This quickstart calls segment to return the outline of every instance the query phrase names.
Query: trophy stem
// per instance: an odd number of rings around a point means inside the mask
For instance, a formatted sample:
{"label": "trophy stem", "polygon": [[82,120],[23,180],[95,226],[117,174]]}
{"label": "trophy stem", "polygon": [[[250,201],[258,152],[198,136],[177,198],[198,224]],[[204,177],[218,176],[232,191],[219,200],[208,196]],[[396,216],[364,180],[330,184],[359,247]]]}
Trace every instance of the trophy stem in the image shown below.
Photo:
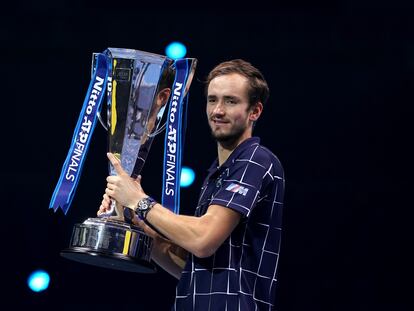
{"label": "trophy stem", "polygon": [[111,203],[111,210],[115,210],[116,216],[117,219],[122,220],[124,219],[124,207],[116,201],[114,200],[112,200]]}

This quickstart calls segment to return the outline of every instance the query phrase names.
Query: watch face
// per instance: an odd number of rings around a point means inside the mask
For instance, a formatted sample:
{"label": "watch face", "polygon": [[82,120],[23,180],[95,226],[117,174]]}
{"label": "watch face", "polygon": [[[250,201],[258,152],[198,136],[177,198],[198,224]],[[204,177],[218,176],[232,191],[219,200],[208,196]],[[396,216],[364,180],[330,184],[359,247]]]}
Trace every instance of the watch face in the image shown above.
{"label": "watch face", "polygon": [[150,198],[143,198],[145,199],[141,199],[138,203],[138,207],[136,211],[136,213],[140,219],[145,219],[146,217],[146,213],[150,210],[151,206],[151,204],[155,201]]}
{"label": "watch face", "polygon": [[140,209],[144,209],[144,210],[148,208],[149,206],[147,199],[144,199],[140,201],[139,206],[140,204]]}

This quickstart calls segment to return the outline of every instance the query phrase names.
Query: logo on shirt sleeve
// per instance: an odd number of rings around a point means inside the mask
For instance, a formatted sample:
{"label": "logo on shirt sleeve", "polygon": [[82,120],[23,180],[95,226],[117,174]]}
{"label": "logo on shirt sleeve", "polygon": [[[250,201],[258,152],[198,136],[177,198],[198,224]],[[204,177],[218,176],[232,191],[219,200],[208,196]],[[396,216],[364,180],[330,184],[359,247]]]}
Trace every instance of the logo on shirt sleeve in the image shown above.
{"label": "logo on shirt sleeve", "polygon": [[246,196],[247,193],[249,189],[240,185],[233,183],[231,183],[225,190],[235,193],[242,194],[240,195]]}

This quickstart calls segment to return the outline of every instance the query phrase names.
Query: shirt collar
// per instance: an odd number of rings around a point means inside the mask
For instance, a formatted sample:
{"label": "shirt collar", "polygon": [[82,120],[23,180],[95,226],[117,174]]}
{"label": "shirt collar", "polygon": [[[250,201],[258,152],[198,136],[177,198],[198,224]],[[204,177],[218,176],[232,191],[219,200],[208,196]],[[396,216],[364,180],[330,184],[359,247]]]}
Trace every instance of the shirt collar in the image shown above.
{"label": "shirt collar", "polygon": [[213,175],[216,171],[220,170],[221,171],[229,167],[239,155],[253,144],[259,144],[260,142],[260,138],[258,137],[251,137],[245,140],[235,148],[226,161],[219,167],[218,166],[218,159],[217,157],[211,166],[208,170],[209,177]]}

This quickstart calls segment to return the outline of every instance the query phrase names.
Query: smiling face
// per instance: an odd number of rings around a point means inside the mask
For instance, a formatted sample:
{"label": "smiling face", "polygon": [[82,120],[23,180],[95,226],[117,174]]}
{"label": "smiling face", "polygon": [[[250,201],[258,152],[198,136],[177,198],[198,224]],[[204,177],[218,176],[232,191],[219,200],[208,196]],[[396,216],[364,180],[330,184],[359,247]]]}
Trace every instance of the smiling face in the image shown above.
{"label": "smiling face", "polygon": [[207,95],[207,104],[206,109],[208,121],[214,138],[220,143],[227,146],[235,146],[252,135],[252,128],[253,122],[257,120],[261,113],[262,109],[262,104],[258,103],[250,107],[248,93],[248,79],[237,73],[230,73],[232,74],[220,75],[211,80],[208,86]]}

